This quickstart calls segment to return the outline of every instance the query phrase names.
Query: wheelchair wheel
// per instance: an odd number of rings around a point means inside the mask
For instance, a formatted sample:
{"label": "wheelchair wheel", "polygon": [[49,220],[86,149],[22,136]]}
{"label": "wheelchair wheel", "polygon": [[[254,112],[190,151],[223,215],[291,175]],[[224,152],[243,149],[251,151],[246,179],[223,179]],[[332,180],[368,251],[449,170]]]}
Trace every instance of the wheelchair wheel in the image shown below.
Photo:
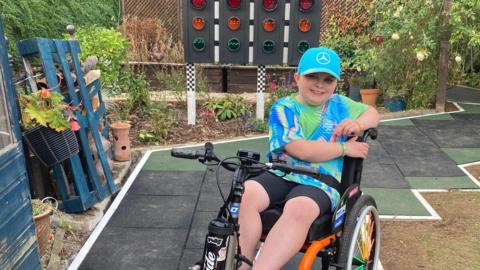
{"label": "wheelchair wheel", "polygon": [[356,202],[347,215],[342,236],[341,237],[337,263],[341,266],[345,266],[341,269],[351,270],[362,269],[377,269],[379,257],[380,239],[380,222],[378,213],[374,199],[368,195],[362,195]]}

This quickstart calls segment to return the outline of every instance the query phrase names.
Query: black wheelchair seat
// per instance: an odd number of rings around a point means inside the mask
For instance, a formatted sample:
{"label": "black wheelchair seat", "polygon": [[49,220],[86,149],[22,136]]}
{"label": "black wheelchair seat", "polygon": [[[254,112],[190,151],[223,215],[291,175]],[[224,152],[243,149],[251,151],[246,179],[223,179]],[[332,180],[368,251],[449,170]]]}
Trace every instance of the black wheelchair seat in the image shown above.
{"label": "black wheelchair seat", "polygon": [[[359,185],[361,181],[361,174],[363,166],[363,159],[357,158],[345,157],[344,159],[341,182],[338,188],[341,198],[346,190],[355,184]],[[327,236],[333,233],[332,228],[332,223],[333,213],[324,211],[312,224],[307,235],[306,243],[309,243]],[[275,223],[280,217],[283,211],[283,205],[278,205],[267,209],[261,213],[262,229],[264,234],[269,232]]]}
{"label": "black wheelchair seat", "polygon": [[[322,214],[314,221],[309,230],[306,241],[310,242],[326,237],[332,233],[331,223],[332,217],[332,213],[328,212],[323,212],[326,214]],[[275,206],[277,207],[270,208],[266,210],[261,213],[262,229],[264,233],[266,233],[271,230],[273,226],[277,221],[280,217],[283,211],[283,206]]]}

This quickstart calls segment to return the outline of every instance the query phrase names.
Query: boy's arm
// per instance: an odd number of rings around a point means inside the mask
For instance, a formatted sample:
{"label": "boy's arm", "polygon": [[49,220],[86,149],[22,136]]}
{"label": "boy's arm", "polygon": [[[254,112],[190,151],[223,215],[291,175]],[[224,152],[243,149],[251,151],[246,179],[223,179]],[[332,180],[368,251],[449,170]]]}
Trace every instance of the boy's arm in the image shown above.
{"label": "boy's arm", "polygon": [[374,128],[378,127],[378,122],[379,124],[380,117],[377,111],[374,107],[369,106],[367,110],[359,116],[356,120],[360,125],[363,131],[369,128]]}
{"label": "boy's arm", "polygon": [[[296,157],[298,159],[313,162],[324,162],[344,155],[344,148],[340,143],[336,143],[333,139],[331,142],[321,141],[312,141],[300,139],[291,142],[285,145],[285,149],[289,155]],[[367,110],[360,115],[357,119],[353,121],[347,120],[343,121],[335,130],[333,137],[344,135],[360,134],[360,133],[369,128],[377,127],[379,122],[379,115],[376,109],[370,106],[369,106]],[[344,143],[345,149],[347,156],[355,157],[366,158],[368,154],[368,144],[364,143],[358,142],[354,138]]]}
{"label": "boy's arm", "polygon": [[360,135],[367,129],[377,127],[379,122],[379,115],[376,109],[370,106],[356,119],[352,120],[346,119],[339,124],[335,129],[333,133],[334,142],[336,138],[345,135],[347,136]]}
{"label": "boy's arm", "polygon": [[291,142],[285,145],[285,149],[288,154],[298,159],[311,162],[322,162],[333,159],[339,157],[343,155],[343,150],[342,146],[338,143],[322,141],[313,141],[300,139]]}

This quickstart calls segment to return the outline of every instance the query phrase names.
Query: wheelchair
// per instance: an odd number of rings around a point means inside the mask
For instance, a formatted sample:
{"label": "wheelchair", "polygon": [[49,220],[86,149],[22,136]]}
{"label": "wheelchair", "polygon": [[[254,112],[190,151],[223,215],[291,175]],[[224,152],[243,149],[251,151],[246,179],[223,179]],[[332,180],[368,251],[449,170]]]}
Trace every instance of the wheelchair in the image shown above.
{"label": "wheelchair", "polygon": [[[363,163],[364,159],[345,157],[339,191],[341,198],[334,213],[324,212],[314,221],[309,230],[304,245],[300,251],[305,253],[297,269],[302,270],[311,269],[316,258],[322,259],[322,270],[327,270],[331,268],[351,270],[355,269],[377,269],[379,261],[380,237],[380,222],[375,200],[361,191],[360,186]],[[219,211],[217,218],[210,222],[205,242],[203,258],[190,269],[197,270],[236,270],[242,262],[252,265],[252,262],[243,256],[238,241],[238,211],[240,207],[244,181],[267,170],[273,169],[289,173],[293,172],[318,177],[318,171],[312,168],[301,166],[293,166],[278,162],[260,163],[260,153],[247,150],[238,150],[236,157],[221,158],[214,154],[212,144],[208,142],[202,150],[171,149],[171,155],[178,158],[197,159],[205,165],[217,165],[217,182],[218,180],[218,168],[221,167],[234,172],[230,194]],[[264,240],[269,231],[282,214],[282,206],[277,206],[264,210],[261,215],[263,233],[260,242]],[[366,142],[367,138],[376,139],[377,135],[377,129],[368,129],[357,140]],[[236,159],[240,162],[230,162],[229,159]]]}
{"label": "wheelchair", "polygon": [[[362,193],[360,187],[363,164],[363,159],[357,158],[345,157],[343,167],[340,191],[341,198],[334,213],[324,212],[314,221],[309,230],[307,238],[301,251],[304,255],[297,269],[302,270],[311,269],[314,261],[317,257],[321,258],[322,264],[322,270],[327,270],[331,267],[348,270],[361,269],[377,269],[379,261],[380,237],[380,220],[375,201],[371,196]],[[263,232],[261,242],[265,239],[268,233],[282,213],[282,206],[276,206],[261,212],[262,228]],[[377,134],[377,129],[368,129],[359,140],[366,141],[368,136],[375,141]]]}

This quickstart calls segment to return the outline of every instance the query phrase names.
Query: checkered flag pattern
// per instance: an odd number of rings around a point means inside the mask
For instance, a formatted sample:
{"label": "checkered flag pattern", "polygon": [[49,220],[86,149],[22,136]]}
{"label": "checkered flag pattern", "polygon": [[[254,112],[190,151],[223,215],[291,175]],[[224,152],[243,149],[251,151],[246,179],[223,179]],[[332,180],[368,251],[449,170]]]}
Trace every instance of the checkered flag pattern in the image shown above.
{"label": "checkered flag pattern", "polygon": [[259,65],[257,69],[257,92],[263,92],[265,91],[266,81],[266,69],[264,65]]}
{"label": "checkered flag pattern", "polygon": [[187,91],[195,91],[195,68],[194,64],[187,64],[186,69],[186,75]]}

